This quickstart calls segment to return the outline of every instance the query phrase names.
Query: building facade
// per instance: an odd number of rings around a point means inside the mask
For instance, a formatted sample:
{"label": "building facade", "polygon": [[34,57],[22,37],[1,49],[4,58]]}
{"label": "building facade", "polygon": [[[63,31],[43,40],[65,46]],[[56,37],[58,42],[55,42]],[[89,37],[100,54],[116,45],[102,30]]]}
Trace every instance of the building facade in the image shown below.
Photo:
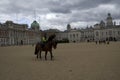
{"label": "building facade", "polygon": [[69,40],[69,42],[81,42],[88,41],[86,42],[99,41],[109,41],[107,40],[112,41],[120,41],[120,25],[116,25],[115,22],[113,24],[113,18],[112,18],[110,13],[109,12],[105,22],[102,20],[100,23],[96,24],[92,27],[93,26],[87,27],[84,29],[72,29],[69,23],[67,26],[67,30],[63,31],[64,32],[59,32],[57,36],[58,36],[57,39],[59,40],[63,40],[65,38]]}
{"label": "building facade", "polygon": [[108,41],[106,40],[113,41],[120,41],[120,25],[116,25],[114,21],[114,25],[113,22],[110,12],[109,14],[108,12],[108,16],[106,20],[106,24],[104,21],[102,21],[98,24],[95,24],[94,27],[94,40],[97,41]]}
{"label": "building facade", "polygon": [[66,28],[68,28],[64,31],[60,31],[56,29],[51,29],[43,31],[42,31],[39,29],[40,27],[38,23],[36,22],[38,21],[33,21],[33,23],[32,23],[30,28],[29,29],[27,24],[18,24],[11,21],[7,21],[4,23],[0,23],[0,46],[17,45],[25,45],[34,44],[40,41],[41,40],[41,36],[45,34],[47,35],[47,39],[50,35],[55,34],[56,34],[56,39],[59,41],[77,42],[83,42],[88,41],[86,42],[99,41],[120,41],[120,25],[116,25],[114,21],[113,23],[113,18],[112,18],[110,13],[109,12],[105,21],[102,20],[100,23],[96,24],[92,27],[91,25],[91,27],[87,27],[84,29],[72,29],[70,24],[68,24]]}
{"label": "building facade", "polygon": [[2,24],[1,22],[0,27],[0,46],[4,46],[15,45],[22,45],[33,44],[39,41],[41,36],[41,31],[39,29],[39,25],[35,20],[31,25],[31,29],[30,27],[29,29],[27,24],[18,24],[11,21],[6,21],[6,22]]}

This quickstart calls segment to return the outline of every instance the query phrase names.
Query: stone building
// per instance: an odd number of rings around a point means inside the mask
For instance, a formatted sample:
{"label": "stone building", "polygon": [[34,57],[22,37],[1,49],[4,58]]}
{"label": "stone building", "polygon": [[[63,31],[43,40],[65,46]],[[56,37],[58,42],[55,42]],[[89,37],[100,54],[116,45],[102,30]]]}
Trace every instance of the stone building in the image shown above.
{"label": "stone building", "polygon": [[68,32],[68,38],[69,42],[80,42],[81,40],[81,32],[78,30],[72,30]]}
{"label": "stone building", "polygon": [[69,40],[69,42],[80,42],[81,40],[81,35],[82,35],[80,30],[74,29],[72,29],[70,24],[67,25],[67,30],[66,30],[62,32],[57,33],[57,40]]}
{"label": "stone building", "polygon": [[107,41],[105,40],[114,41],[120,41],[120,25],[116,25],[115,22],[113,24],[113,18],[112,18],[110,13],[109,12],[105,22],[104,22],[102,19],[100,23],[96,24],[92,27],[93,26],[87,27],[84,29],[72,29],[70,24],[67,25],[67,30],[63,31],[64,32],[59,32],[57,35],[57,39],[59,40],[68,39],[70,43],[71,42],[81,42],[85,41],[89,42],[96,41]]}
{"label": "stone building", "polygon": [[38,42],[41,36],[41,31],[39,29],[39,25],[35,20],[31,25],[31,29],[30,27],[29,29],[27,24],[18,24],[11,21],[7,21],[4,23],[0,23],[0,46],[16,45],[20,45],[33,44],[37,42],[37,40]]}
{"label": "stone building", "polygon": [[91,25],[90,27],[86,27],[85,29],[81,29],[82,33],[81,31],[82,37],[81,35],[82,39],[81,37],[82,40],[80,41],[85,41],[89,42],[94,41],[94,29]]}
{"label": "stone building", "polygon": [[33,23],[32,23],[30,28],[29,29],[27,24],[18,24],[11,21],[7,21],[4,23],[0,23],[0,46],[15,45],[19,45],[24,44],[22,45],[29,44],[34,44],[40,41],[41,40],[41,36],[44,34],[48,35],[47,36],[47,38],[52,34],[56,34],[56,38],[58,41],[62,41],[67,40],[70,42],[81,42],[88,41],[86,42],[99,41],[120,41],[120,25],[116,25],[114,21],[113,23],[113,18],[112,18],[110,13],[109,12],[105,21],[101,20],[100,23],[95,24],[92,28],[92,25],[91,27],[87,27],[84,29],[72,29],[70,24],[69,24],[65,27],[68,28],[64,31],[60,31],[56,29],[51,29],[43,31],[40,30],[39,22],[38,24],[37,21],[33,21]]}
{"label": "stone building", "polygon": [[106,40],[113,41],[117,41],[115,40],[119,41],[120,39],[120,25],[116,25],[115,22],[113,25],[113,21],[110,13],[109,12],[106,20],[106,24],[104,21],[102,21],[98,24],[95,24],[94,27],[94,40],[97,41],[101,41],[105,40],[106,42]]}

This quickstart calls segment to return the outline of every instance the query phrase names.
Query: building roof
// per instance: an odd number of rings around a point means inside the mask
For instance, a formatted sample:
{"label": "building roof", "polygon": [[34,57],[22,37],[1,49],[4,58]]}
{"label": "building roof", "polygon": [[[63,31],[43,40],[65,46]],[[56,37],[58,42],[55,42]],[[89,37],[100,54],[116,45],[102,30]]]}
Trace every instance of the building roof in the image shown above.
{"label": "building roof", "polygon": [[45,30],[45,32],[61,32],[57,29],[47,29],[49,30]]}
{"label": "building roof", "polygon": [[31,28],[35,28],[35,27],[39,28],[39,23],[37,21],[33,21],[32,25],[31,23]]}

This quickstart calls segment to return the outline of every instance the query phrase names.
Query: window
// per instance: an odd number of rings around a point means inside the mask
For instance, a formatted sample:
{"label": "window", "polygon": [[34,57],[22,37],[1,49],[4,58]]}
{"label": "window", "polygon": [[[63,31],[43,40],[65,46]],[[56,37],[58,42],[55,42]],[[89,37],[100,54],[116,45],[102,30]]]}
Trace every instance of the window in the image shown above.
{"label": "window", "polygon": [[102,31],[102,35],[103,37],[103,33]]}
{"label": "window", "polygon": [[118,35],[120,35],[120,31],[118,31]]}
{"label": "window", "polygon": [[77,39],[78,38],[78,34],[76,34]]}
{"label": "window", "polygon": [[115,35],[115,31],[113,31],[114,36]]}
{"label": "window", "polygon": [[98,30],[96,33],[96,36],[99,36]]}
{"label": "window", "polygon": [[72,38],[72,35],[70,33],[70,38]]}
{"label": "window", "polygon": [[73,38],[75,38],[75,34],[73,34]]}
{"label": "window", "polygon": [[112,31],[110,29],[109,34],[110,35],[112,35]]}
{"label": "window", "polygon": [[106,36],[108,34],[106,31]]}

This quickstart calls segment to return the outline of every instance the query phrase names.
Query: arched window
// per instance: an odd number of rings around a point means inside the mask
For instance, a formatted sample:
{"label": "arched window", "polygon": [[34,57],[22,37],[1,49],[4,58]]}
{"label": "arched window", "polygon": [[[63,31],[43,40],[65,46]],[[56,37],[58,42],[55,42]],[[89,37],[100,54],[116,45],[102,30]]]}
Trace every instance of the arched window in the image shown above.
{"label": "arched window", "polygon": [[77,39],[78,38],[78,34],[76,34]]}
{"label": "arched window", "polygon": [[75,34],[73,34],[73,38],[75,38]]}
{"label": "arched window", "polygon": [[99,36],[98,30],[96,33],[96,36]]}

